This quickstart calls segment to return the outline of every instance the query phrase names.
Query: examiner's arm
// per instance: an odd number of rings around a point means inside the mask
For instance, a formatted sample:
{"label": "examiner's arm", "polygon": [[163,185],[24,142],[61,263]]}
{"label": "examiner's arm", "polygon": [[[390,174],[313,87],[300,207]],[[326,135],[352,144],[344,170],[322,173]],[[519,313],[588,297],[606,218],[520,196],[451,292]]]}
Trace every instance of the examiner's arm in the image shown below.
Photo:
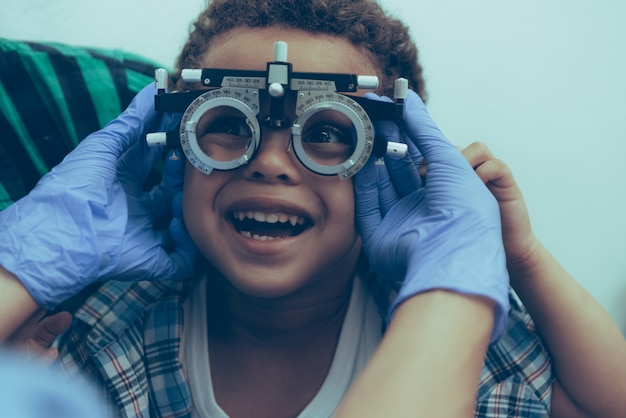
{"label": "examiner's arm", "polygon": [[[457,417],[470,416],[475,407],[480,374],[489,342],[497,339],[506,329],[509,306],[509,281],[502,239],[498,203],[458,150],[446,139],[429,115],[421,99],[409,90],[405,105],[405,115],[403,124],[381,122],[376,124],[376,134],[394,142],[401,142],[407,137],[408,155],[399,159],[387,159],[384,165],[370,161],[356,174],[354,182],[357,224],[363,241],[363,249],[376,273],[383,278],[401,282],[398,294],[390,309],[390,325],[377,352],[347,396],[338,416],[358,416]],[[425,185],[421,182],[418,171],[422,156],[428,163]],[[377,99],[370,93],[365,97]]]}
{"label": "examiner's arm", "polygon": [[435,290],[411,298],[399,306],[379,348],[342,403],[336,417],[444,417],[456,418],[473,416],[477,393],[477,384],[493,326],[493,303],[485,298],[464,296],[456,293]]}
{"label": "examiner's arm", "polygon": [[40,308],[27,290],[17,278],[17,277],[0,266],[0,343],[4,343],[32,314]]}

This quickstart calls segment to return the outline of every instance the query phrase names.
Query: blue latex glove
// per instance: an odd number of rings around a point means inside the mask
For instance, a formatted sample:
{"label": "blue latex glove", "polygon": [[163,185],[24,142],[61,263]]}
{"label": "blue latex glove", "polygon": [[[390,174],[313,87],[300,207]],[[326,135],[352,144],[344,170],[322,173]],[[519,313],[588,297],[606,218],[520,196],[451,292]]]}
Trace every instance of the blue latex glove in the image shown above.
{"label": "blue latex glove", "polygon": [[[155,86],[151,85],[143,89],[124,112],[104,128],[88,136],[26,196],[0,213],[0,265],[17,276],[40,305],[50,309],[91,283],[100,280],[141,280],[182,279],[192,275],[197,251],[179,218],[171,223],[171,234],[167,231],[173,196],[182,190],[183,161],[166,160],[162,183],[147,193],[141,188],[156,160],[162,156],[162,150],[146,147],[145,136],[148,132],[172,130],[179,122],[181,117],[154,111]],[[155,225],[164,225],[164,230],[156,230]]]}
{"label": "blue latex glove", "polygon": [[[384,135],[388,140],[397,141],[407,138],[415,145],[428,164],[425,185],[421,181],[417,172],[419,165],[416,153],[398,162],[387,161],[386,165],[377,165],[370,161],[355,177],[356,215],[364,250],[374,270],[385,279],[402,282],[398,295],[390,310],[390,318],[401,303],[419,293],[435,289],[444,289],[463,294],[485,296],[496,303],[495,319],[491,341],[495,341],[505,330],[509,308],[508,291],[508,276],[502,239],[498,203],[463,156],[444,136],[432,120],[419,96],[411,91],[406,102],[404,122],[397,125],[392,122],[376,123],[376,135]],[[368,92],[367,98],[386,100]]]}

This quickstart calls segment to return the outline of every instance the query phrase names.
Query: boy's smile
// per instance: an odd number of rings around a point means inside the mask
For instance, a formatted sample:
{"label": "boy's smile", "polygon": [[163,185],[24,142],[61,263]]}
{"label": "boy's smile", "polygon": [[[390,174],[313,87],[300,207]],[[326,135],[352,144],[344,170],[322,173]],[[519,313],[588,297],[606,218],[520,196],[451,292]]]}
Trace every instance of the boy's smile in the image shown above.
{"label": "boy's smile", "polygon": [[237,210],[233,211],[231,221],[236,229],[242,236],[263,241],[289,238],[299,235],[307,229],[312,226],[310,221],[303,216],[295,214],[288,214],[287,211],[275,212],[267,212],[259,210]]}
{"label": "boy's smile", "polygon": [[266,197],[246,198],[232,202],[225,210],[226,222],[230,224],[233,233],[239,235],[242,240],[241,244],[253,253],[259,252],[264,255],[268,256],[278,251],[277,255],[282,252],[284,247],[295,245],[298,239],[306,238],[307,232],[315,227],[313,216],[307,208],[275,195]]}
{"label": "boy's smile", "polygon": [[[187,163],[183,206],[185,221],[190,234],[202,253],[235,288],[251,296],[276,298],[305,293],[309,298],[344,290],[351,278],[362,246],[354,222],[354,198],[352,181],[313,173],[303,166],[290,148],[291,129],[271,129],[263,126],[260,146],[254,158],[246,165],[231,171],[213,170],[208,176]],[[265,68],[267,62],[273,60],[273,43],[278,39],[289,44],[289,59],[295,71],[350,73],[372,73],[372,63],[345,39],[324,35],[314,35],[296,30],[271,27],[260,29],[236,29],[214,40],[204,58],[204,65],[208,67],[257,70]]]}

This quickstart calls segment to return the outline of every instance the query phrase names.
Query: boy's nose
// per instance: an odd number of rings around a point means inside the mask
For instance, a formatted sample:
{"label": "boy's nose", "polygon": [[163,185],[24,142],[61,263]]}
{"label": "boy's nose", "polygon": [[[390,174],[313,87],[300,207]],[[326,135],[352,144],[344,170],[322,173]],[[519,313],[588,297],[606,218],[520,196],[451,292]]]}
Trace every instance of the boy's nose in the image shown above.
{"label": "boy's nose", "polygon": [[261,142],[256,154],[244,169],[247,176],[257,181],[293,183],[300,181],[301,171],[301,166],[291,148],[291,129],[262,129]]}

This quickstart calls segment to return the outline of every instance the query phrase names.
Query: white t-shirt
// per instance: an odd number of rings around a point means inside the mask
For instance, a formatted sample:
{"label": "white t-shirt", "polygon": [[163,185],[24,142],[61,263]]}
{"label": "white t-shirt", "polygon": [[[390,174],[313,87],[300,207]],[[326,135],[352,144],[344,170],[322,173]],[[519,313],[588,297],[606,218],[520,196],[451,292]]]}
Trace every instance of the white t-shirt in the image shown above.
{"label": "white t-shirt", "polygon": [[[365,366],[381,340],[381,320],[375,302],[358,276],[354,282],[350,301],[332,363],[328,374],[318,393],[300,414],[298,418],[316,418],[332,416],[352,383]],[[187,374],[193,401],[193,418],[229,418],[216,402],[213,391],[211,378],[207,329],[206,292],[206,278],[197,283],[197,288],[191,293],[184,306],[184,326],[181,344],[180,360]]]}

